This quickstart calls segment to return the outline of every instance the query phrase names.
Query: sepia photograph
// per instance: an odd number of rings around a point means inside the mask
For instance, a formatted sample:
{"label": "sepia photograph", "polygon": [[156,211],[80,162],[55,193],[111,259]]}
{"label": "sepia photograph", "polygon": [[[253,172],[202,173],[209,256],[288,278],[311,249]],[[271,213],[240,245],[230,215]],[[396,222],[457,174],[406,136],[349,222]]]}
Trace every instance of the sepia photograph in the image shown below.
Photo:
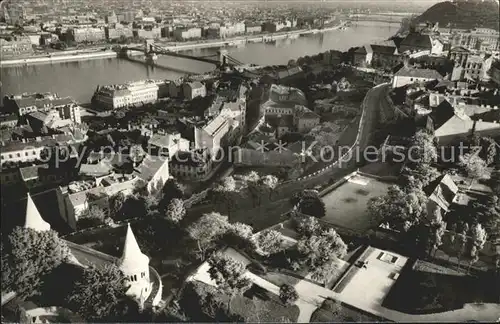
{"label": "sepia photograph", "polygon": [[0,112],[1,322],[6,323],[219,323],[500,322],[500,0],[4,0],[0,2]]}

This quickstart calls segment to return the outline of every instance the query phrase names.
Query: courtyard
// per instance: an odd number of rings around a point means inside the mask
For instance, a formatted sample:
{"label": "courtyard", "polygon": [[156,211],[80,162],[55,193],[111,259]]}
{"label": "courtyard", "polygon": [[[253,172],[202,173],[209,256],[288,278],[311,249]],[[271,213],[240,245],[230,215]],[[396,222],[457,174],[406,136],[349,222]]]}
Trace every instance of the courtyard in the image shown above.
{"label": "courtyard", "polygon": [[367,203],[372,198],[384,195],[391,184],[360,175],[356,175],[342,185],[322,197],[326,208],[326,215],[321,219],[324,221],[342,227],[357,231],[363,232],[369,229],[372,225],[371,218],[367,211]]}
{"label": "courtyard", "polygon": [[380,250],[369,246],[367,249],[357,261],[365,265],[355,265],[349,269],[347,274],[333,290],[340,295],[342,301],[363,310],[368,311],[380,308],[385,298],[398,278],[400,272],[406,263],[408,258],[391,252]]}

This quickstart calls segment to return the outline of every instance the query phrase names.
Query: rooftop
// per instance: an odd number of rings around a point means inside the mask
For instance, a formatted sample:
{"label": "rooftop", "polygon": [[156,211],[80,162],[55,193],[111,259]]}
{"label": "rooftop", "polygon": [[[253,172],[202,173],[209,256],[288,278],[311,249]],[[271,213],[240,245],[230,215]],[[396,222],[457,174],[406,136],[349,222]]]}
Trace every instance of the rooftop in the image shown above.
{"label": "rooftop", "polygon": [[419,69],[406,67],[402,67],[401,69],[394,74],[394,76],[402,76],[407,77],[422,78],[434,80],[434,79],[441,80],[443,77],[436,70],[428,69]]}
{"label": "rooftop", "polygon": [[228,121],[224,116],[218,115],[206,125],[203,129],[211,136],[213,136],[219,132],[222,128],[228,124]]}

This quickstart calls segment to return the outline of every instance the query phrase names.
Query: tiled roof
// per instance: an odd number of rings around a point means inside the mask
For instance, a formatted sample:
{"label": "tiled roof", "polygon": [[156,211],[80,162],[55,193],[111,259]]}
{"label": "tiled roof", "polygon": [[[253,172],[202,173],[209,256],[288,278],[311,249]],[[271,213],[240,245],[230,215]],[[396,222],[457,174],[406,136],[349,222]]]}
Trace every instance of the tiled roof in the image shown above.
{"label": "tiled roof", "polygon": [[409,33],[402,41],[400,45],[401,47],[405,46],[412,47],[428,48],[432,48],[432,45],[431,40],[429,35],[425,35],[418,33]]}
{"label": "tiled roof", "polygon": [[53,146],[59,143],[66,143],[70,142],[73,138],[71,135],[59,134],[52,137],[45,137],[38,140],[32,140],[23,142],[21,141],[10,141],[3,144],[0,148],[2,153],[8,152],[19,151],[23,150],[27,148],[36,148],[48,146]]}
{"label": "tiled roof", "polygon": [[436,70],[428,69],[419,69],[411,68],[403,66],[400,70],[395,73],[394,76],[414,77],[417,78],[425,78],[431,80],[437,79],[440,80],[443,78]]}
{"label": "tiled roof", "polygon": [[43,164],[41,165],[37,165],[20,168],[20,173],[23,180],[25,181],[38,178],[41,170],[45,170],[49,169],[49,168],[48,164]]}
{"label": "tiled roof", "polygon": [[158,134],[154,134],[149,140],[149,145],[154,145],[159,147],[168,148],[172,146],[177,144],[179,140],[174,134],[164,134],[166,135]]}
{"label": "tiled roof", "polygon": [[203,166],[209,162],[210,158],[209,154],[200,151],[186,152],[179,151],[172,157],[171,164],[176,165],[186,165],[194,167],[198,167]]}
{"label": "tiled roof", "polygon": [[223,116],[220,115],[216,117],[205,126],[204,129],[208,134],[212,136],[218,132],[224,125],[228,123],[227,119]]}
{"label": "tiled roof", "polygon": [[367,54],[367,51],[366,46],[363,46],[359,47],[359,48],[355,50],[355,54]]}
{"label": "tiled roof", "polygon": [[433,201],[440,206],[443,210],[448,211],[449,207],[457,194],[459,189],[450,176],[446,174],[439,178],[433,182],[426,188],[425,192],[430,192],[429,199]]}
{"label": "tiled roof", "polygon": [[292,127],[293,125],[293,115],[283,115],[279,116],[265,115],[265,120],[270,126],[275,128],[279,126],[284,127],[284,126],[288,127]]}
{"label": "tiled roof", "polygon": [[387,55],[394,54],[396,50],[396,48],[394,47],[383,46],[377,45],[371,45],[371,48],[374,53],[385,54],[389,54]]}
{"label": "tiled roof", "polygon": [[474,121],[467,116],[460,116],[455,115],[452,117],[440,127],[434,131],[437,138],[452,135],[457,135],[466,134],[470,133],[473,129],[474,125]]}
{"label": "tiled roof", "polygon": [[149,182],[163,165],[165,163],[169,163],[167,159],[160,158],[158,157],[154,157],[147,155],[143,160],[139,166],[139,167],[135,168],[134,173],[136,175],[144,181]]}

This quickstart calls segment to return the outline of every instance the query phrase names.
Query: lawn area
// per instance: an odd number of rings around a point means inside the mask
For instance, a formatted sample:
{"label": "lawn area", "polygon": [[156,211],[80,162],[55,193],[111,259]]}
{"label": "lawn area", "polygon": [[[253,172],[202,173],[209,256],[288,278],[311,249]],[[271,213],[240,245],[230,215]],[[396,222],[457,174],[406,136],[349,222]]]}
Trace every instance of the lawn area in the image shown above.
{"label": "lawn area", "polygon": [[255,208],[250,208],[240,209],[232,212],[229,218],[231,223],[238,222],[244,223],[252,226],[256,232],[281,222],[287,219],[283,214],[291,210],[293,206],[289,203],[289,198],[267,203]]}
{"label": "lawn area", "polygon": [[345,304],[344,304],[328,299],[323,303],[321,307],[316,310],[312,315],[310,322],[386,322],[386,320],[380,319],[374,316],[365,313]]}
{"label": "lawn area", "polygon": [[380,196],[385,194],[391,184],[383,182],[363,176],[358,175],[348,181],[324,196],[322,198],[326,206],[326,215],[322,219],[323,221],[346,228],[357,231],[365,231],[370,228],[372,224],[370,216],[367,211],[367,203],[371,198]]}
{"label": "lawn area", "polygon": [[412,314],[419,314],[432,313],[460,309],[467,303],[499,303],[499,298],[498,287],[487,273],[483,273],[478,277],[468,276],[447,268],[432,264],[418,262],[413,268],[407,268],[403,271],[398,279],[383,302],[383,306],[392,309]]}

